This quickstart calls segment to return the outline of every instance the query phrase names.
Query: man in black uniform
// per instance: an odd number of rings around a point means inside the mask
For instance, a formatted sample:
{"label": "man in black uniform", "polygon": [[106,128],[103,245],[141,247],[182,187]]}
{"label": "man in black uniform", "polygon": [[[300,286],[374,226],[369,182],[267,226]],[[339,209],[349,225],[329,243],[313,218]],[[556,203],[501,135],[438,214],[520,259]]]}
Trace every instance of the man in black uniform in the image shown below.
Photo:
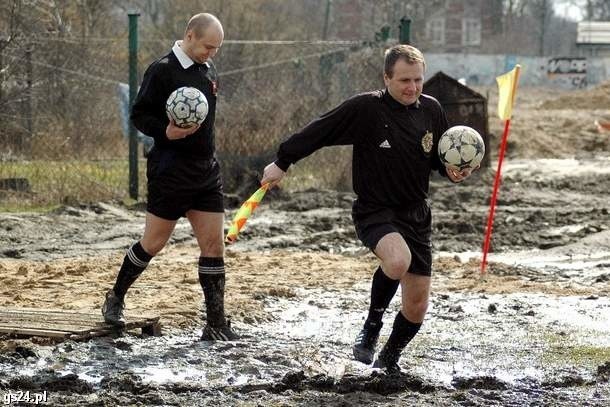
{"label": "man in black uniform", "polygon": [[[149,66],[145,73],[142,84],[131,112],[131,118],[138,129],[155,140],[154,148],[149,153],[147,165],[148,195],[145,230],[142,239],[129,248],[124,259],[113,288],[107,293],[102,312],[106,321],[121,327],[126,324],[123,314],[125,294],[152,259],[167,243],[179,218],[185,217],[189,220],[200,248],[198,273],[205,299],[207,322],[202,334],[202,340],[232,340],[236,338],[225,318],[224,309],[224,291],[225,281],[223,232],[224,214],[222,187],[219,166],[215,158],[214,127],[217,87],[217,74],[211,59],[221,47],[224,36],[222,25],[214,15],[202,13],[193,16],[189,21],[182,41],[177,41],[169,53]],[[165,110],[166,100],[175,89],[183,86],[196,87],[206,96],[210,111],[201,125],[182,129],[168,119]]]}
{"label": "man in black uniform", "polygon": [[369,313],[363,328],[356,339],[353,351],[355,359],[367,364],[373,363],[376,345],[382,325],[383,314],[399,286],[402,285],[402,306],[394,321],[392,332],[373,365],[391,371],[399,371],[398,361],[402,351],[421,327],[428,305],[431,277],[431,214],[428,202],[429,179],[432,169],[454,182],[460,182],[470,175],[471,169],[460,170],[442,165],[436,152],[439,138],[449,126],[444,111],[437,100],[422,93],[425,67],[424,57],[418,49],[407,45],[398,45],[386,50],[384,72],[385,89],[357,95],[349,99],[333,110],[313,121],[281,144],[275,162],[265,167],[261,183],[269,183],[273,186],[280,182],[290,165],[309,155],[321,147],[333,145],[353,145],[353,187],[357,197],[353,205],[352,215],[358,237],[379,259],[381,264],[373,276]]}

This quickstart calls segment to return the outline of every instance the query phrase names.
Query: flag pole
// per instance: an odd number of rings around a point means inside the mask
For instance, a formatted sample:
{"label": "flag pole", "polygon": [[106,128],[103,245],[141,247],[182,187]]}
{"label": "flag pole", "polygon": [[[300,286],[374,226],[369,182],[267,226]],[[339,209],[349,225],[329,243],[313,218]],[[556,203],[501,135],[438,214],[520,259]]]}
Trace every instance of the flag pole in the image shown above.
{"label": "flag pole", "polygon": [[495,177],[492,196],[490,206],[487,223],[483,249],[483,257],[481,265],[481,274],[485,274],[486,270],[487,258],[493,225],[493,222],[498,192],[501,180],[501,170],[506,147],[510,124],[510,119],[505,121],[504,131],[501,143],[499,154],[498,164]]}
{"label": "flag pole", "polygon": [[[504,106],[505,112],[500,112],[500,105],[501,101],[499,101],[499,112],[500,116],[505,118],[505,124],[498,157],[498,164],[495,176],[493,189],[487,222],[483,248],[483,255],[481,265],[481,275],[485,274],[490,243],[497,200],[497,197],[501,181],[501,171],[506,149],[512,113],[512,105],[513,107],[520,71],[520,65],[516,65],[514,69],[515,70],[514,77],[510,91],[509,98],[506,102],[507,106]],[[507,114],[506,108],[508,108],[508,112]]]}

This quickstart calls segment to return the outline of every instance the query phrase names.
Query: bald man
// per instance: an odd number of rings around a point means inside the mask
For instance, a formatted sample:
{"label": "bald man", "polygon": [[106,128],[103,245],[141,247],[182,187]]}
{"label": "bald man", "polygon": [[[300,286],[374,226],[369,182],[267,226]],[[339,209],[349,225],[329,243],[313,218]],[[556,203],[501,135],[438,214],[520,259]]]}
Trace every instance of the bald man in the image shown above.
{"label": "bald man", "polygon": [[[154,256],[160,252],[169,240],[178,219],[185,216],[190,223],[200,249],[198,264],[199,281],[203,290],[206,312],[206,321],[201,340],[237,340],[224,313],[224,296],[225,278],[223,233],[224,213],[222,186],[219,165],[215,157],[214,126],[216,102],[218,87],[217,73],[212,60],[222,45],[224,34],[222,25],[216,17],[206,12],[194,16],[188,21],[182,41],[177,41],[169,53],[151,64],[146,71],[131,113],[131,118],[136,128],[146,135],[154,138],[154,146],[148,155],[147,170],[147,206],[144,236],[128,249],[113,288],[107,292],[102,311],[105,321],[118,327],[125,327],[124,309],[126,292],[148,265]],[[167,117],[165,110],[166,100],[175,89],[183,86],[196,87],[206,96],[209,106],[209,112],[204,122],[199,126],[184,128],[179,127]]]}

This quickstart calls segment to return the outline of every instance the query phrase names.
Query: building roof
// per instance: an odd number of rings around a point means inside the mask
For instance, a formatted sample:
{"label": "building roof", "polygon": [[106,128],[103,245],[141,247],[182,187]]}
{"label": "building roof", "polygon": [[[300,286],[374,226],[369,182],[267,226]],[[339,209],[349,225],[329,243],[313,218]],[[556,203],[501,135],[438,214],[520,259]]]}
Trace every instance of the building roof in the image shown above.
{"label": "building roof", "polygon": [[577,30],[577,44],[610,44],[610,22],[598,22],[584,21],[578,23]]}

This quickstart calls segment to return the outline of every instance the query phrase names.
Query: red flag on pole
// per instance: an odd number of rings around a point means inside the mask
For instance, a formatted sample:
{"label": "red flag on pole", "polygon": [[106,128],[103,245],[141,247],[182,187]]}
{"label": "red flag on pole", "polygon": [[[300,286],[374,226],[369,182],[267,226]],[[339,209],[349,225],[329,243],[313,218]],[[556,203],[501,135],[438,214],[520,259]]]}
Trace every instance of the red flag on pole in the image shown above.
{"label": "red flag on pole", "polygon": [[486,232],[483,247],[483,256],[481,266],[481,274],[485,273],[490,242],[493,225],[493,221],[501,177],[501,170],[506,147],[512,113],[521,67],[517,64],[511,71],[496,78],[499,90],[498,111],[498,116],[505,121],[504,132],[502,137],[498,159],[498,165],[495,177],[488,218],[487,221]]}

